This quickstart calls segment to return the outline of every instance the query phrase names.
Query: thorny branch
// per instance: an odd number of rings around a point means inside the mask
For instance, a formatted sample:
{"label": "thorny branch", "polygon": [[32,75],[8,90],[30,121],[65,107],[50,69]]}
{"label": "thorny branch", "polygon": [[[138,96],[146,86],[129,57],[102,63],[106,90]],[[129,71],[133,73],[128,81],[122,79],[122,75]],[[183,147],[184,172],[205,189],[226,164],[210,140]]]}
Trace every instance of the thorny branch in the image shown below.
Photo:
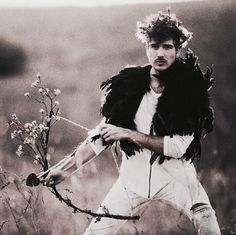
{"label": "thorny branch", "polygon": [[[16,152],[19,157],[26,153],[31,156],[35,163],[39,163],[43,169],[44,172],[48,170],[49,166],[47,155],[48,155],[49,138],[52,125],[60,119],[60,114],[59,103],[56,99],[61,92],[59,89],[54,89],[54,92],[49,89],[42,83],[40,74],[38,74],[36,81],[32,83],[31,87],[38,89],[39,97],[32,96],[28,91],[24,95],[31,100],[41,105],[40,114],[41,114],[40,121],[42,123],[37,123],[37,121],[33,121],[30,123],[23,124],[14,113],[11,118],[11,119],[8,123],[9,127],[15,128],[14,132],[11,134],[11,138],[22,142],[23,146],[20,144]],[[90,210],[86,209],[82,209],[72,203],[72,201],[67,197],[63,197],[58,191],[54,185],[53,187],[49,187],[49,189],[61,202],[65,203],[68,207],[72,208],[74,213],[84,213],[97,218],[97,220],[102,219],[100,218],[105,217],[122,220],[138,220],[141,216],[132,216],[118,215],[110,214],[109,211],[104,209],[104,213],[96,213]],[[19,225],[13,213],[12,215],[15,221],[16,225]],[[27,206],[30,206],[30,201],[25,200],[28,202]],[[8,204],[10,209],[11,209],[9,202]]]}
{"label": "thorny branch", "polygon": [[103,217],[116,219],[123,220],[139,220],[140,218],[140,216],[128,216],[122,215],[110,214],[109,211],[107,211],[104,213],[97,213],[93,212],[90,210],[86,209],[82,209],[74,205],[69,198],[65,198],[61,196],[61,195],[57,190],[55,186],[53,186],[50,191],[61,201],[65,203],[65,204],[73,209],[73,213],[84,213],[89,215],[93,217],[97,217],[99,219]]}

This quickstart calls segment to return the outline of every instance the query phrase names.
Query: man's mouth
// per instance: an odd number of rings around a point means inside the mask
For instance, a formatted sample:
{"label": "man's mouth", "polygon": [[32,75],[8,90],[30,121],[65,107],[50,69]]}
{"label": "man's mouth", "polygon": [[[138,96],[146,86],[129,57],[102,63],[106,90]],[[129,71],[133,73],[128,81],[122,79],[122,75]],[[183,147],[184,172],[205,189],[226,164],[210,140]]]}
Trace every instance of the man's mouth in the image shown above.
{"label": "man's mouth", "polygon": [[155,62],[160,63],[165,63],[167,61],[165,60],[155,60]]}

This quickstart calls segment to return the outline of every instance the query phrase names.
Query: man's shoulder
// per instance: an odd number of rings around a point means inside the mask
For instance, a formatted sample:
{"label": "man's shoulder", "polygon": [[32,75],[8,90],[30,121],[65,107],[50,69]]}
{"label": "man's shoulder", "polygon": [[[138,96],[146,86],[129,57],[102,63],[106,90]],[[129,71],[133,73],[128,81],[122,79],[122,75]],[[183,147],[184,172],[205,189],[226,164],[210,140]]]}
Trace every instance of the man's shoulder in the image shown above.
{"label": "man's shoulder", "polygon": [[143,65],[127,65],[121,70],[120,70],[119,74],[128,74],[132,73],[130,74],[139,73],[144,73],[148,71],[150,71],[151,67],[151,65],[147,64]]}

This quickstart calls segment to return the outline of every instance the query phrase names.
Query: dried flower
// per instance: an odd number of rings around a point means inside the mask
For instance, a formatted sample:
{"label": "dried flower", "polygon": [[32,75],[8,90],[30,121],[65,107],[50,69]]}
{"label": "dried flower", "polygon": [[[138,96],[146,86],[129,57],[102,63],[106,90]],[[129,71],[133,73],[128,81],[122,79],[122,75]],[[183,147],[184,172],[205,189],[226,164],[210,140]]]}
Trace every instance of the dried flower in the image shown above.
{"label": "dried flower", "polygon": [[57,97],[61,92],[61,90],[59,89],[54,89],[54,93]]}
{"label": "dried flower", "polygon": [[17,117],[16,114],[12,114],[11,118],[12,116],[12,119],[15,119],[16,121]]}
{"label": "dried flower", "polygon": [[20,135],[24,132],[21,130],[19,130],[17,131],[18,135]]}
{"label": "dried flower", "polygon": [[39,161],[41,157],[39,157],[41,156],[37,154],[35,157],[36,160]]}
{"label": "dried flower", "polygon": [[44,130],[45,126],[43,124],[39,124],[37,128],[39,131],[40,132],[42,132]]}
{"label": "dried flower", "polygon": [[11,139],[17,138],[15,137],[17,136],[14,132],[12,133],[11,134]]}
{"label": "dried flower", "polygon": [[37,124],[36,120],[35,120],[31,122],[33,126],[37,125]]}
{"label": "dried flower", "polygon": [[46,122],[50,122],[51,120],[51,118],[47,116],[45,118]]}
{"label": "dried flower", "polygon": [[25,138],[23,143],[26,144],[30,144],[31,143],[30,138],[27,137]]}
{"label": "dried flower", "polygon": [[23,151],[23,146],[21,145],[19,145],[17,150],[16,153],[19,158],[23,153],[22,149]]}
{"label": "dried flower", "polygon": [[44,93],[44,95],[48,95],[50,90],[47,88],[45,88]]}
{"label": "dried flower", "polygon": [[37,87],[40,82],[41,81],[38,80],[34,81],[31,85],[31,87]]}

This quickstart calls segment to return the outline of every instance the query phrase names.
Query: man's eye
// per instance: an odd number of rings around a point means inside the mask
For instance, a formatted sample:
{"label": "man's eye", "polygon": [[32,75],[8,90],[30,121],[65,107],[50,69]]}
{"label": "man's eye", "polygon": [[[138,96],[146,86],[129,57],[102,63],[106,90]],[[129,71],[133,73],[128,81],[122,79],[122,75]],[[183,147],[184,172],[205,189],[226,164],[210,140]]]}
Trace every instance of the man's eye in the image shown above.
{"label": "man's eye", "polygon": [[173,47],[173,45],[164,45],[163,47],[166,49],[172,49]]}
{"label": "man's eye", "polygon": [[158,45],[157,44],[153,44],[152,43],[151,48],[156,49],[158,48]]}

